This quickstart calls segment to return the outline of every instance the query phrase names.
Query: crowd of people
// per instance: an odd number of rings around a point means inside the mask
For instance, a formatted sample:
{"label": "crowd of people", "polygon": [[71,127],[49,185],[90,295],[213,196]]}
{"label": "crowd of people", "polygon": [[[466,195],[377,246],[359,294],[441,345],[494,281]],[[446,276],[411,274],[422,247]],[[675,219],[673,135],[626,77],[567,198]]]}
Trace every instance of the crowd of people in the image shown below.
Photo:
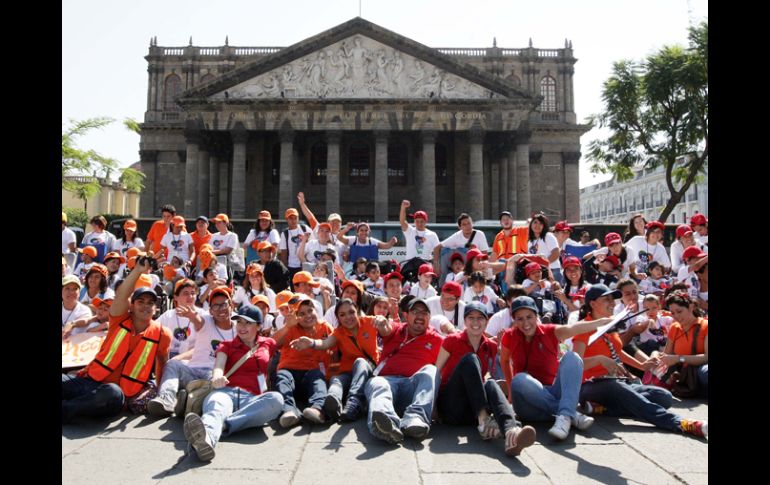
{"label": "crowd of people", "polygon": [[[407,215],[411,202],[402,200],[399,219],[406,243],[405,261],[379,261],[378,250],[393,247],[396,237],[384,242],[371,237],[367,222],[344,224],[339,213],[319,222],[299,192],[297,208],[285,209],[286,228],[279,232],[270,212],[262,209],[243,244],[225,214],[197,217],[193,233],[172,205],[165,205],[143,242],[134,220],[126,220],[120,240],[108,232],[103,216],[94,217],[79,249],[62,212],[62,340],[82,332],[107,332],[97,356],[84,368],[62,374],[62,421],[116,415],[126,409],[158,418],[183,417],[185,436],[201,461],[213,460],[218,440],[244,429],[263,426],[275,419],[285,429],[302,423],[349,422],[364,418],[372,435],[393,444],[427,437],[434,423],[477,426],[483,440],[503,439],[505,452],[514,457],[536,440],[536,430],[526,422],[552,421],[548,434],[558,441],[568,437],[571,427],[584,432],[599,414],[632,417],[667,430],[708,438],[708,423],[671,413],[672,396],[708,396],[708,219],[698,213],[676,230],[676,240],[669,249],[661,243],[664,224],[634,215],[625,234],[607,233],[602,244],[584,233],[577,242],[567,221],[550,222],[544,214],[535,214],[524,226],[515,225],[510,211],[500,213],[500,231],[490,246],[467,213],[457,216],[458,231],[442,241],[429,227],[429,214],[421,210]],[[191,383],[202,380],[212,389],[198,412],[190,411]],[[67,254],[77,254],[78,264],[71,268]],[[299,222],[300,210],[309,225]]]}

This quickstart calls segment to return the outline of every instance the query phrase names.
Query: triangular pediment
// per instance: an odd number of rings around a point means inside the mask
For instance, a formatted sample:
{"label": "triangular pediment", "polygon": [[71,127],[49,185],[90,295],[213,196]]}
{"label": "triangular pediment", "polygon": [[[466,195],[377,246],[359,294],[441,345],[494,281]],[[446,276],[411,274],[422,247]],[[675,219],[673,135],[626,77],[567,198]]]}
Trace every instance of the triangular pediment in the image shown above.
{"label": "triangular pediment", "polygon": [[181,95],[182,100],[209,100],[213,101],[287,98],[292,99],[446,99],[533,98],[506,81],[409,39],[360,18],[355,19],[227,73],[213,81],[187,91]]}

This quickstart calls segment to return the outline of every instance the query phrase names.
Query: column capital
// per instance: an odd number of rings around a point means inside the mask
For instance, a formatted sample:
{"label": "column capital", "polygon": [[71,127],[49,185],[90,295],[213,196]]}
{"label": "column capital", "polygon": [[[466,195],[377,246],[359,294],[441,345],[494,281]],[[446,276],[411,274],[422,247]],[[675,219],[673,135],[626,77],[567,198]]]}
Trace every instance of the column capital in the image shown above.
{"label": "column capital", "polygon": [[284,143],[289,142],[287,143],[292,143],[294,140],[295,136],[295,132],[294,130],[290,128],[286,129],[285,128],[281,128],[279,132],[279,137],[281,142]]}
{"label": "column capital", "polygon": [[389,139],[390,135],[390,131],[388,130],[387,130],[378,129],[373,131],[374,138],[376,143],[387,143]]}
{"label": "column capital", "polygon": [[245,143],[248,139],[248,132],[245,127],[240,121],[230,131],[231,138],[234,143]]}
{"label": "column capital", "polygon": [[184,134],[185,140],[187,144],[200,144],[202,141],[203,134],[201,130],[193,128],[185,128]]}
{"label": "column capital", "polygon": [[139,150],[140,160],[143,163],[155,163],[157,160],[158,150]]}
{"label": "column capital", "polygon": [[327,143],[332,143],[339,144],[341,140],[342,135],[342,131],[338,129],[326,130],[325,138]]}
{"label": "column capital", "polygon": [[419,132],[420,134],[420,138],[423,144],[427,143],[431,143],[435,144],[437,133],[435,130],[430,129],[428,130],[423,130]]}
{"label": "column capital", "polygon": [[481,144],[484,142],[485,132],[481,128],[473,126],[468,132],[468,142],[471,144]]}
{"label": "column capital", "polygon": [[539,164],[541,161],[543,153],[541,150],[530,150],[529,155],[530,155],[529,160],[530,165],[537,164]]}
{"label": "column capital", "polygon": [[575,151],[577,152],[563,152],[562,155],[563,162],[566,164],[578,164],[579,161],[581,157],[581,152],[579,151]]}
{"label": "column capital", "polygon": [[531,131],[527,129],[523,130],[519,130],[513,135],[515,143],[518,145],[525,144],[529,144],[531,140]]}

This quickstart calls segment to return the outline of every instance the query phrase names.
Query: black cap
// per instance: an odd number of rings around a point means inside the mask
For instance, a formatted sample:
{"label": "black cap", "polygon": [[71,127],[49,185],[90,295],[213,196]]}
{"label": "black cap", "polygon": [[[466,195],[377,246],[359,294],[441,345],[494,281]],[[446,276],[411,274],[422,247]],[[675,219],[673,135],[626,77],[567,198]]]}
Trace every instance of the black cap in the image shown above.
{"label": "black cap", "polygon": [[196,222],[200,220],[203,220],[204,222],[209,223],[209,220],[206,216],[202,215],[201,215],[196,218]]}
{"label": "black cap", "polygon": [[504,216],[509,216],[509,217],[513,218],[511,212],[507,211],[502,211],[501,213],[500,211],[499,218],[497,219],[501,219]]}
{"label": "black cap", "polygon": [[411,311],[416,305],[421,304],[425,306],[427,308],[430,313],[430,308],[424,299],[420,298],[414,298],[409,302],[408,306],[408,310]]}
{"label": "black cap", "polygon": [[132,303],[137,299],[145,294],[151,294],[157,304],[157,294],[153,289],[146,287],[137,288],[132,294],[131,299]]}

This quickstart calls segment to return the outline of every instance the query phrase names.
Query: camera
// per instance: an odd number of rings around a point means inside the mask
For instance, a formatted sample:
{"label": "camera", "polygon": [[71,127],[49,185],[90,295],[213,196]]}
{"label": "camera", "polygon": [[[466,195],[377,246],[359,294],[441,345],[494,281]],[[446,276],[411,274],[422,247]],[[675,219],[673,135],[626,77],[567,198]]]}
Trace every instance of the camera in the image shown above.
{"label": "camera", "polygon": [[137,264],[142,264],[142,266],[145,262],[145,261],[149,262],[152,271],[157,271],[158,269],[158,263],[156,259],[151,256],[141,256],[141,257],[137,259]]}

